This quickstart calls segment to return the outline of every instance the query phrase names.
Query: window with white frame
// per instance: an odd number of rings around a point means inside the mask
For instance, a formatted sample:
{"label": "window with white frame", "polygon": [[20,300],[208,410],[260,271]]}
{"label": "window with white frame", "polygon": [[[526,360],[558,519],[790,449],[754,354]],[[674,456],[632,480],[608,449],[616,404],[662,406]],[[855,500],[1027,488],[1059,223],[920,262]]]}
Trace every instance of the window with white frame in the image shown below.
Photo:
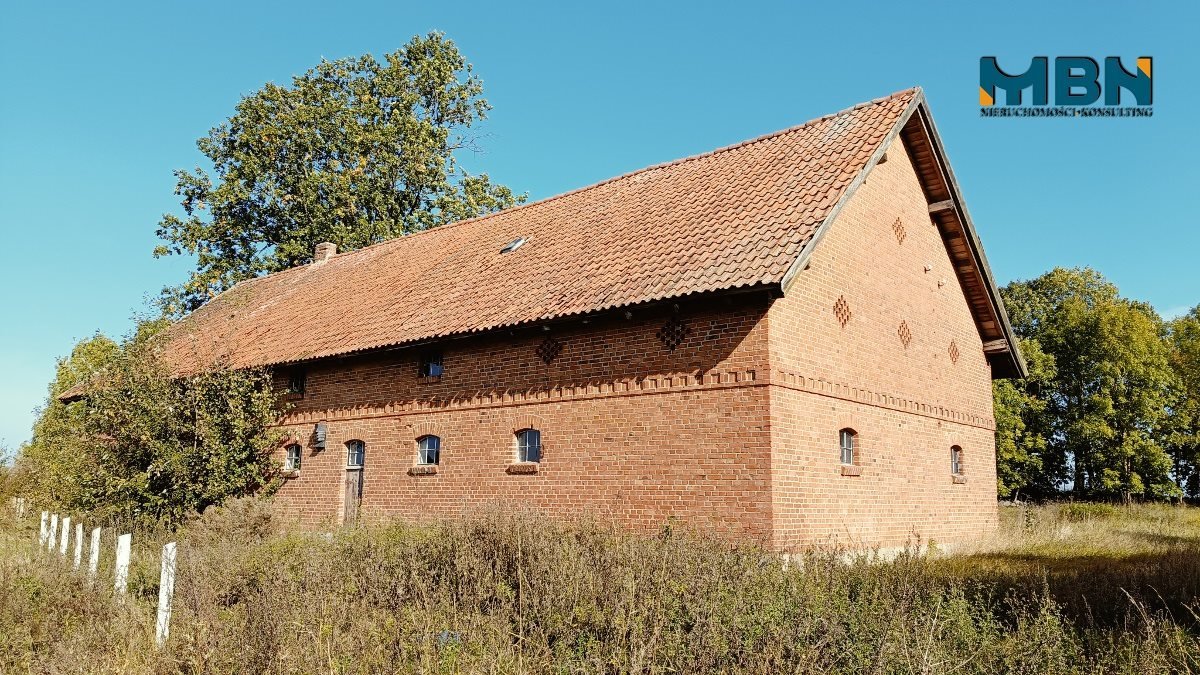
{"label": "window with white frame", "polygon": [[285,470],[292,471],[300,469],[302,460],[302,447],[298,444],[289,444],[286,448]]}
{"label": "window with white frame", "polygon": [[839,431],[840,459],[841,463],[845,465],[853,465],[857,463],[857,435],[854,430],[847,428]]}
{"label": "window with white frame", "polygon": [[963,474],[962,449],[960,446],[954,445],[951,449],[951,470],[952,474],[957,476]]}
{"label": "window with white frame", "polygon": [[433,435],[425,435],[417,439],[418,451],[418,464],[425,465],[435,465],[439,464],[440,456],[440,437]]}
{"label": "window with white frame", "polygon": [[542,452],[540,431],[535,429],[524,429],[516,432],[517,446],[517,462],[540,462]]}
{"label": "window with white frame", "polygon": [[365,443],[360,440],[352,440],[346,443],[347,451],[347,467],[359,467],[363,466],[365,457]]}

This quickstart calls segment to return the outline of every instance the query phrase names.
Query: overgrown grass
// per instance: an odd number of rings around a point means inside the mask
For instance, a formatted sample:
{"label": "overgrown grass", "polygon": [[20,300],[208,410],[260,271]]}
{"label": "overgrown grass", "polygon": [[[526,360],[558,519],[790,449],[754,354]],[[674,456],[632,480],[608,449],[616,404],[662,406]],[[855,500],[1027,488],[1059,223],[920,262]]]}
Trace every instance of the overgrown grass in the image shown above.
{"label": "overgrown grass", "polygon": [[171,638],[165,650],[152,648],[153,608],[157,590],[157,536],[142,536],[131,575],[132,598],[122,604],[34,550],[30,526],[4,532],[0,562],[0,672],[374,673],[407,672],[620,672],[1139,673],[1200,671],[1197,588],[1200,578],[1200,510],[1147,506],[1109,511],[1078,505],[1004,510],[1004,527],[994,536],[953,556],[902,555],[889,562],[847,561],[840,551],[812,552],[790,562],[753,547],[737,547],[676,529],[649,538],[591,521],[551,522],[528,515],[481,514],[466,520],[425,525],[379,525],[321,535],[278,530],[265,505],[246,500],[206,515],[180,532],[180,565]]}
{"label": "overgrown grass", "polygon": [[1090,627],[1121,627],[1137,624],[1146,612],[1168,618],[1172,623],[1193,628],[1200,626],[1195,607],[1200,593],[1200,508],[1157,505],[1122,507],[1107,504],[1071,503],[1054,506],[1003,508],[1003,525],[998,533],[935,563],[938,574],[948,581],[959,580],[984,593],[1014,592],[1028,597],[1044,589],[1075,625]]}

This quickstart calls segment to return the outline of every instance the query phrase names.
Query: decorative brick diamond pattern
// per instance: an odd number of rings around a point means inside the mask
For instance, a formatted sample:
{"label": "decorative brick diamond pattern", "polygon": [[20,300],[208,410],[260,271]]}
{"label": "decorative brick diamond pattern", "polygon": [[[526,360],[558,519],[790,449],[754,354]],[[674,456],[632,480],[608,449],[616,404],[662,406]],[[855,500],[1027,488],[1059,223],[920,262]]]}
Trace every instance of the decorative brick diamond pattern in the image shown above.
{"label": "decorative brick diamond pattern", "polygon": [[677,317],[671,317],[659,330],[656,335],[660,341],[668,351],[673,351],[690,335],[691,331],[687,324]]}
{"label": "decorative brick diamond pattern", "polygon": [[892,227],[899,245],[903,243],[906,236],[906,232],[901,218],[897,217]]}
{"label": "decorative brick diamond pattern", "polygon": [[551,363],[560,353],[563,347],[562,343],[551,336],[547,336],[543,342],[537,347],[536,352],[539,358],[546,364]]}
{"label": "decorative brick diamond pattern", "polygon": [[838,300],[835,303],[833,309],[834,313],[842,327],[845,327],[852,317],[852,314],[848,303],[844,298],[844,296],[839,296]]}
{"label": "decorative brick diamond pattern", "polygon": [[961,354],[957,345],[953,339],[949,347],[949,355],[952,362],[956,364]]}
{"label": "decorative brick diamond pattern", "polygon": [[906,322],[907,321],[902,321],[897,332],[905,348],[907,348],[911,342],[913,338],[912,334]]}

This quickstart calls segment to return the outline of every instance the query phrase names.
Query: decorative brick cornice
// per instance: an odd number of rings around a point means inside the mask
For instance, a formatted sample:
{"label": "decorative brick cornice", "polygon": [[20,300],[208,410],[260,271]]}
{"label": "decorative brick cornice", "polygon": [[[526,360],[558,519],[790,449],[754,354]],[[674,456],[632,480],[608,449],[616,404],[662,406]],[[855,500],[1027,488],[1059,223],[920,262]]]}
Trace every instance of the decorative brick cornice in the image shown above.
{"label": "decorative brick cornice", "polygon": [[664,374],[599,382],[595,381],[578,384],[557,384],[541,388],[478,391],[467,394],[416,400],[395,401],[315,410],[292,409],[279,420],[279,425],[290,425],[322,421],[352,420],[381,417],[389,417],[421,412],[519,406],[570,400],[584,400],[613,396],[633,396],[652,395],[684,389],[714,389],[764,385],[755,369],[724,369],[703,372]]}
{"label": "decorative brick cornice", "polygon": [[792,371],[778,369],[773,372],[771,384],[796,390],[809,392],[825,396],[947,421],[990,430],[996,429],[993,417],[974,414],[935,403],[924,402],[864,387],[853,386],[820,378],[807,377]]}
{"label": "decorative brick cornice", "polygon": [[[577,384],[558,384],[540,388],[479,391],[468,394],[309,411],[293,410],[278,421],[280,426],[311,423],[322,420],[338,421],[397,416],[422,412],[536,405],[567,400],[586,400],[618,396],[641,396],[671,393],[683,390],[710,390],[774,385],[854,402],[991,430],[995,428],[994,421],[990,416],[975,414],[937,403],[925,402],[865,387],[805,376],[785,369],[766,370],[754,369],[724,369],[700,372],[664,374],[599,382],[595,381]],[[532,426],[527,424],[514,427],[514,431]],[[414,438],[421,435],[413,425]],[[515,425],[522,418],[514,418]]]}

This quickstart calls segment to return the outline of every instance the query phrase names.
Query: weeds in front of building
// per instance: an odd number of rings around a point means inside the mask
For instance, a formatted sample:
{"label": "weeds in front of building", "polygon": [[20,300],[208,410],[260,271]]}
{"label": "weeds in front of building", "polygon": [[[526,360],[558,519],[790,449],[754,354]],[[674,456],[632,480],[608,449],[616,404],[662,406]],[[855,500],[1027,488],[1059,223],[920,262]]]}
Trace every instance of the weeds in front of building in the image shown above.
{"label": "weeds in front of building", "polygon": [[[121,603],[36,551],[36,523],[28,518],[18,530],[6,519],[0,558],[0,671],[7,672],[882,672],[1191,672],[1200,669],[1200,510],[1170,506],[1106,507],[1074,505],[1006,509],[1000,533],[954,555],[903,554],[890,561],[852,559],[836,549],[805,553],[789,561],[757,547],[734,546],[671,526],[654,535],[636,535],[598,521],[547,521],[533,515],[490,511],[459,521],[368,526],[323,535],[281,530],[262,501],[243,500],[205,514],[180,531],[179,566],[170,640],[161,651],[153,648],[158,556],[135,554],[129,577],[130,598]],[[140,537],[146,552],[155,552],[155,536]]]}

